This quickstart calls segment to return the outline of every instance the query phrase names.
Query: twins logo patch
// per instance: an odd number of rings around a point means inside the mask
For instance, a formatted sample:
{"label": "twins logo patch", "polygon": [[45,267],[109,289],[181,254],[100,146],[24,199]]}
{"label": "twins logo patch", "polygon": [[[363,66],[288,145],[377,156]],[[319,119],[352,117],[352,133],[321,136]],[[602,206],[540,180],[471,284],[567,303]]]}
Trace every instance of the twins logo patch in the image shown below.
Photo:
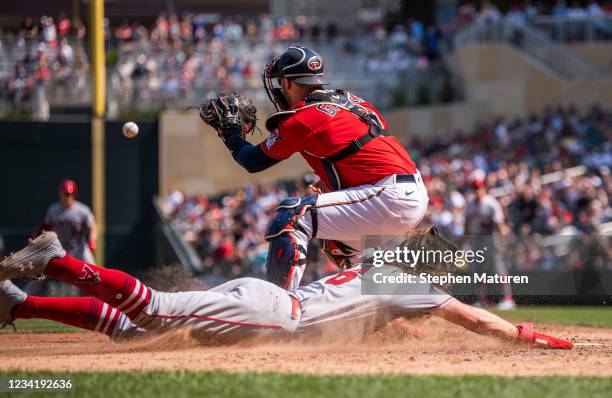
{"label": "twins logo patch", "polygon": [[322,63],[321,59],[317,56],[312,56],[308,61],[307,65],[310,70],[314,71],[318,71],[322,67]]}
{"label": "twins logo patch", "polygon": [[269,149],[273,148],[272,147],[280,138],[279,134],[275,131],[268,136],[268,137],[265,142],[265,146]]}
{"label": "twins logo patch", "polygon": [[82,270],[82,276],[78,277],[76,282],[79,283],[97,283],[101,281],[100,275],[99,272],[93,270],[88,264],[84,264]]}

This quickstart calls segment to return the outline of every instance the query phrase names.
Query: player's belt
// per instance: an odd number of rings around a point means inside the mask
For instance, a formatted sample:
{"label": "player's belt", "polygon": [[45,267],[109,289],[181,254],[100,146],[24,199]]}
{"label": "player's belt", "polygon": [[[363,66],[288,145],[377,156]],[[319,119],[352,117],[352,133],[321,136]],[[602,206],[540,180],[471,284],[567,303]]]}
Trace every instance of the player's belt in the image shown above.
{"label": "player's belt", "polygon": [[405,183],[410,182],[415,183],[417,182],[416,178],[414,174],[397,174],[396,177],[396,183]]}

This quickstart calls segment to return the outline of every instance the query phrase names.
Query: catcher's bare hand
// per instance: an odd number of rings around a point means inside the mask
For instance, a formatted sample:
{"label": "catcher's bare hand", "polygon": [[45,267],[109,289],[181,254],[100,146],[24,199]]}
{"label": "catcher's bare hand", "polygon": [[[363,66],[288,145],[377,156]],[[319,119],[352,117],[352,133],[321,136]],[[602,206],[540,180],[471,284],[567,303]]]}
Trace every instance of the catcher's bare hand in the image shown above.
{"label": "catcher's bare hand", "polygon": [[321,180],[320,180],[316,182],[308,185],[307,190],[308,194],[322,194],[330,192],[328,188],[323,184]]}
{"label": "catcher's bare hand", "polygon": [[228,130],[238,129],[243,133],[251,132],[256,126],[256,108],[253,102],[250,98],[234,94],[222,94],[215,98],[205,99],[202,102],[199,109],[201,119],[208,125],[212,126],[223,138],[223,133]]}

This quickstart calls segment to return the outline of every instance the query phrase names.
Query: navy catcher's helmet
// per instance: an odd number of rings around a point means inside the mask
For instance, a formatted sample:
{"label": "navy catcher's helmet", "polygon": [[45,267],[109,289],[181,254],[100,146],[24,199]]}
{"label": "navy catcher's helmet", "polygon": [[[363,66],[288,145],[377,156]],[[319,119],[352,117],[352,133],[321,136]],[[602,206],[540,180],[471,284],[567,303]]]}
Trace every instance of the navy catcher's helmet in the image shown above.
{"label": "navy catcher's helmet", "polygon": [[324,67],[322,58],[314,51],[308,48],[300,46],[292,46],[281,55],[272,59],[267,65],[262,76],[265,88],[270,99],[278,111],[289,109],[289,105],[282,92],[280,83],[280,79],[284,77],[292,80],[293,82],[304,85],[327,85],[328,83],[324,76]]}

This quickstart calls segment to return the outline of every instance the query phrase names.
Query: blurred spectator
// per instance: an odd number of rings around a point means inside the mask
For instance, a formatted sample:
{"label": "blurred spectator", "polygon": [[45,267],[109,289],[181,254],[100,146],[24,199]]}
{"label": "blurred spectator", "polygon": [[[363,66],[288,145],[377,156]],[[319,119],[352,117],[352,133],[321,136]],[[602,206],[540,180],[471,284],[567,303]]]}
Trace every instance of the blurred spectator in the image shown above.
{"label": "blurred spectator", "polygon": [[127,42],[132,40],[133,31],[127,20],[123,20],[119,27],[115,30],[115,38],[121,43]]}
{"label": "blurred spectator", "polygon": [[56,27],[54,23],[53,18],[46,16],[41,17],[42,33],[45,43],[52,48],[56,47],[57,43],[57,32]]}
{"label": "blurred spectator", "polygon": [[66,16],[64,12],[60,12],[58,19],[57,32],[59,37],[61,38],[65,38],[70,34],[72,26],[71,22]]}
{"label": "blurred spectator", "polygon": [[36,26],[33,22],[32,18],[29,17],[23,22],[20,34],[24,37],[28,39],[33,39],[37,37],[38,35],[38,26]]}

